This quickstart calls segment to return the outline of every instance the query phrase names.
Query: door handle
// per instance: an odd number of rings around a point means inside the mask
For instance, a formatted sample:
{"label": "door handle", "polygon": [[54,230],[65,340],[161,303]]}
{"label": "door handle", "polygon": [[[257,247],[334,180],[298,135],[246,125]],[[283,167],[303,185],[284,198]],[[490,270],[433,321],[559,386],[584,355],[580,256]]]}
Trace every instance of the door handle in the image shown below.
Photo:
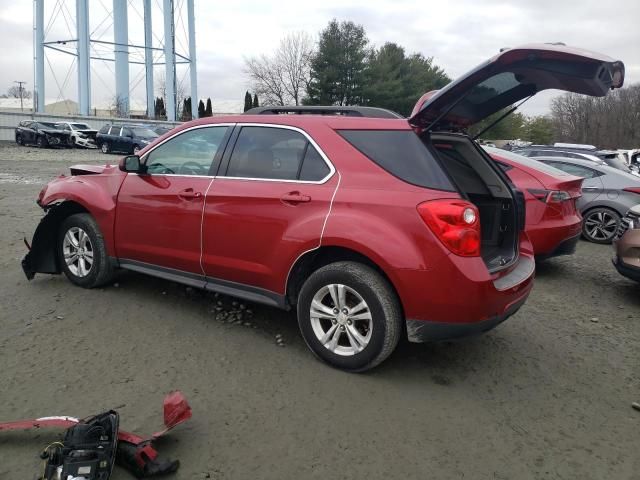
{"label": "door handle", "polygon": [[585,191],[596,191],[600,189],[597,187],[582,187],[582,190]]}
{"label": "door handle", "polygon": [[293,205],[301,203],[307,203],[311,201],[311,196],[301,194],[299,191],[292,191],[294,192],[289,192],[285,194],[281,197],[281,201],[284,203]]}
{"label": "door handle", "polygon": [[195,192],[192,188],[188,188],[179,192],[178,195],[181,198],[187,200],[192,200],[200,198],[203,194],[200,192]]}

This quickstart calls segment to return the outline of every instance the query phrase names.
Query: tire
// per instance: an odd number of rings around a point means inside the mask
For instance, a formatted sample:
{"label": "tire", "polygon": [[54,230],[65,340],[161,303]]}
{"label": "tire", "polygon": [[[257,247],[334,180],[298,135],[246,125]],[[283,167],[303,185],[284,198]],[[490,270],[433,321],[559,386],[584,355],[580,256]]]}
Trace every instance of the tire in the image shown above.
{"label": "tire", "polygon": [[16,135],[16,143],[20,146],[24,146],[24,142],[21,135]]}
{"label": "tire", "polygon": [[[78,213],[70,216],[63,221],[59,229],[57,247],[59,261],[63,271],[69,280],[76,285],[86,288],[94,288],[105,284],[113,278],[113,267],[107,254],[103,237],[97,224],[91,215],[84,213]],[[77,257],[79,243],[80,250],[80,257],[77,262],[72,262],[68,265],[65,258],[70,258],[75,251]],[[91,258],[87,253],[91,251]]]}
{"label": "tire", "polygon": [[[303,337],[308,346],[316,356],[333,367],[351,372],[361,372],[371,369],[386,359],[398,345],[402,328],[402,314],[399,301],[391,285],[380,274],[370,267],[356,262],[343,261],[330,264],[319,269],[310,275],[303,285],[298,298],[297,310],[299,327]],[[311,309],[319,300],[325,313],[312,318]],[[348,310],[354,310],[347,315],[341,314],[335,315],[336,307],[344,306],[345,302]],[[338,306],[332,300],[338,293],[342,287],[344,303],[338,299]],[[356,310],[352,309],[361,301],[365,301],[365,306]],[[360,336],[358,341],[354,340],[354,328]],[[320,312],[316,306],[315,312]]]}
{"label": "tire", "polygon": [[132,154],[137,155],[141,149],[142,148],[137,145],[135,145],[132,150]]}
{"label": "tire", "polygon": [[582,233],[585,239],[591,242],[599,244],[610,244],[613,239],[621,221],[621,216],[615,211],[608,208],[602,207],[590,210],[584,215],[582,227]]}
{"label": "tire", "polygon": [[108,144],[107,142],[103,142],[100,147],[103,154],[107,154],[110,153],[110,149]]}
{"label": "tire", "polygon": [[39,148],[45,148],[49,146],[48,141],[43,136],[39,136],[37,139],[36,143]]}

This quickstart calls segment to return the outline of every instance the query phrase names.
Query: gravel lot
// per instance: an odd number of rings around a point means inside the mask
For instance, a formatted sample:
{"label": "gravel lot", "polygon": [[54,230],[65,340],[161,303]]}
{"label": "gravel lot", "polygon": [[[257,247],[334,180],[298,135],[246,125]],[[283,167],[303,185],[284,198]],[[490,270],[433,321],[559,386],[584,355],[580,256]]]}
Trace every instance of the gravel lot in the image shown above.
{"label": "gravel lot", "polygon": [[[41,185],[73,164],[115,162],[119,157],[81,150],[47,150],[4,144],[0,146],[0,367],[0,421],[59,414],[84,416],[121,405],[121,428],[147,434],[158,430],[162,420],[161,397],[172,389],[184,390],[194,410],[194,418],[174,431],[158,445],[165,455],[183,461],[175,479],[437,478],[478,479],[640,479],[640,412],[631,409],[631,402],[640,401],[640,285],[620,277],[610,264],[610,247],[581,242],[575,255],[539,264],[535,289],[521,312],[485,336],[456,343],[414,345],[404,342],[387,362],[369,374],[353,375],[334,370],[316,361],[299,337],[294,315],[253,304],[234,304],[234,299],[193,290],[172,283],[132,273],[122,273],[115,284],[103,289],[85,290],[74,287],[62,276],[39,275],[29,284],[18,265],[25,252],[22,237],[30,238],[42,214],[34,201]],[[39,450],[58,436],[54,431],[1,433],[0,437],[0,479],[30,479],[39,471]],[[134,478],[117,468],[113,480]]]}

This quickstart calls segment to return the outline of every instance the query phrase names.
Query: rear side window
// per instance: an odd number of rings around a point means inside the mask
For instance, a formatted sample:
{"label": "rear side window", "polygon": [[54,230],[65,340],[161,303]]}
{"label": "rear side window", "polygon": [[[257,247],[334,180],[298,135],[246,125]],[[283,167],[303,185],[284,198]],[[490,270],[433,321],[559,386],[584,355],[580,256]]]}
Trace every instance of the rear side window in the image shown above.
{"label": "rear side window", "polygon": [[99,131],[99,133],[103,134],[107,134],[109,130],[110,126],[108,125],[104,125]]}
{"label": "rear side window", "polygon": [[337,132],[354,147],[379,166],[396,177],[408,183],[422,187],[443,190],[454,191],[455,189],[451,182],[432,154],[414,132],[409,130],[341,130]]}
{"label": "rear side window", "polygon": [[113,136],[119,136],[121,131],[121,127],[119,126],[114,126],[113,128],[112,126],[109,134]]}
{"label": "rear side window", "polygon": [[603,175],[599,172],[586,167],[581,166],[562,162],[547,161],[546,163],[571,175],[587,178],[593,178]]}
{"label": "rear side window", "polygon": [[230,177],[260,179],[281,180],[320,181],[330,173],[330,169],[324,160],[306,137],[299,132],[289,129],[269,127],[242,127],[230,158],[226,176]]}

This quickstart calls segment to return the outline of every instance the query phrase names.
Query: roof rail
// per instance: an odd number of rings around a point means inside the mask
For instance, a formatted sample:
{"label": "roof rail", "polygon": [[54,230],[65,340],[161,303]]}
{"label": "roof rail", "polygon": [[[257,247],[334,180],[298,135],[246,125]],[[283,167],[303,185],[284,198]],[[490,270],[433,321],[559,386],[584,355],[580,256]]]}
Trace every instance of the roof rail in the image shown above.
{"label": "roof rail", "polygon": [[305,115],[328,115],[358,117],[399,119],[404,118],[399,114],[386,109],[375,107],[349,106],[271,106],[267,107],[255,107],[243,113],[250,115],[286,115],[290,114]]}

